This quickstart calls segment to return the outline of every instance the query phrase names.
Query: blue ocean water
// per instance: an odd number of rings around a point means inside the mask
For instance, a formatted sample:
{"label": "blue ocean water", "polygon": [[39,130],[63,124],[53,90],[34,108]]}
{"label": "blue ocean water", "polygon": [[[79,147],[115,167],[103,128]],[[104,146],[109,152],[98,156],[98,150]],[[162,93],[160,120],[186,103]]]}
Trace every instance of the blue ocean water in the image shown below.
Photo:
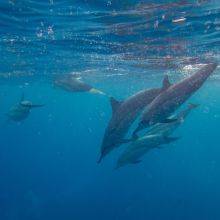
{"label": "blue ocean water", "polygon": [[[119,100],[123,100],[142,89],[160,87],[164,74],[168,74],[171,81],[176,82],[194,73],[205,62],[219,62],[220,36],[220,2],[216,0],[147,1],[143,0],[47,0],[0,0],[0,131],[0,220],[7,220],[83,220],[92,219],[101,220],[105,219],[130,220],[195,220],[220,220],[220,161],[219,136],[220,114],[220,75],[218,67],[202,87],[191,97],[189,101],[200,105],[175,132],[175,136],[181,137],[178,141],[163,148],[153,150],[146,155],[141,163],[127,166],[114,170],[115,165],[120,154],[127,146],[123,145],[107,156],[101,164],[97,164],[104,132],[112,113],[109,98],[98,94],[82,93],[73,93],[54,87],[53,79],[63,74],[76,73],[82,80]],[[32,110],[28,118],[21,122],[8,122],[6,115],[10,108],[20,101],[22,94],[34,103],[45,104],[42,108]]]}

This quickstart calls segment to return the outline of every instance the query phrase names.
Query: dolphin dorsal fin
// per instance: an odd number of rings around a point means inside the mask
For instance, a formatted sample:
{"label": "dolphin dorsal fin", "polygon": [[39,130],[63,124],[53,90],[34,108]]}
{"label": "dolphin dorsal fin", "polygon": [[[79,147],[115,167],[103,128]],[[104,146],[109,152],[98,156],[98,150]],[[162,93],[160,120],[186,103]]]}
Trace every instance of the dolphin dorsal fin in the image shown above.
{"label": "dolphin dorsal fin", "polygon": [[171,86],[171,83],[170,83],[168,75],[165,75],[163,81],[163,85],[162,89],[165,90]]}
{"label": "dolphin dorsal fin", "polygon": [[115,112],[121,104],[121,102],[112,97],[110,97],[110,100],[113,114]]}

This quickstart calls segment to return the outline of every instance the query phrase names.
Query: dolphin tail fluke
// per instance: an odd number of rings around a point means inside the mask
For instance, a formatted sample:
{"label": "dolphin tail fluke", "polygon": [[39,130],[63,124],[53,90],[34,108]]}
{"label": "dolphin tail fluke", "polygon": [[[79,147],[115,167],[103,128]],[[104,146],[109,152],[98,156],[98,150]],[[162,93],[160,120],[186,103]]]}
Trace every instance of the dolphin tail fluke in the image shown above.
{"label": "dolphin tail fluke", "polygon": [[106,95],[106,93],[105,93],[100,90],[93,88],[89,90],[90,93],[95,94]]}

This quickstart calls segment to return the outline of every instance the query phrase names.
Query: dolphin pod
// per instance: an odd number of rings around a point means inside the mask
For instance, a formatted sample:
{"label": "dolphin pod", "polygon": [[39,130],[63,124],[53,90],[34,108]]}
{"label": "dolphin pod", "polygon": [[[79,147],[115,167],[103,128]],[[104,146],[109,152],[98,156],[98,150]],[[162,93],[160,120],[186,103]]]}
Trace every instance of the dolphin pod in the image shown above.
{"label": "dolphin pod", "polygon": [[103,158],[115,148],[121,145],[121,144],[129,142],[131,140],[124,139],[124,137],[128,131],[130,127],[137,117],[141,110],[147,105],[152,102],[155,97],[159,95],[162,91],[166,89],[169,83],[167,76],[165,76],[163,82],[162,88],[158,88],[140,91],[127,99],[123,101],[118,101],[113,98],[110,98],[112,109],[112,116],[106,129],[103,140],[101,148],[101,154],[98,163],[100,163]]}
{"label": "dolphin pod", "polygon": [[[158,148],[163,144],[168,144],[177,140],[178,138],[174,137],[170,137],[174,130],[183,123],[187,115],[197,106],[192,104],[189,104],[187,109],[184,110],[175,115],[171,115],[200,88],[217,67],[217,63],[210,63],[205,65],[193,75],[174,84],[170,83],[167,75],[164,76],[162,87],[144,90],[137,93],[122,101],[118,101],[112,97],[110,97],[110,101],[112,109],[112,115],[104,134],[100,152],[100,156],[97,162],[100,163],[104,157],[116,148],[125,143],[130,143],[118,160],[117,167],[118,168],[130,163],[139,163],[141,158],[150,150],[154,148]],[[54,80],[54,85],[64,90],[72,92],[88,92],[96,94],[107,95],[103,92],[82,81],[74,75],[68,74]],[[33,104],[22,96],[21,101],[11,108],[7,114],[8,120],[17,121],[21,121],[27,118],[33,108],[42,107],[45,105],[39,105]],[[138,117],[139,114],[141,114],[140,120],[138,126],[134,131],[131,138],[126,138],[127,133],[132,125]],[[138,137],[137,133],[150,126],[151,126],[145,135],[141,137]]]}
{"label": "dolphin pod", "polygon": [[133,133],[133,137],[137,139],[137,133],[145,128],[146,128],[157,123],[163,122],[167,122],[172,121],[168,117],[179,107],[191,96],[199,89],[214,70],[216,69],[217,65],[216,63],[207,64],[191,76],[177,83],[172,85],[170,84],[167,89],[157,96],[151,103],[151,104],[146,107],[142,114],[141,119],[137,128]]}
{"label": "dolphin pod", "polygon": [[8,113],[6,113],[7,118],[8,116],[8,120],[15,121],[19,122],[25,119],[29,116],[31,109],[34,108],[42,107],[45,105],[39,104],[31,104],[33,103],[27,100],[24,100],[24,95],[22,95],[20,102],[11,108]]}
{"label": "dolphin pod", "polygon": [[80,80],[80,78],[72,74],[67,74],[54,80],[54,84],[55,86],[67,91],[72,92],[89,92],[89,93],[105,95],[105,93],[97,89],[92,87],[91,85],[87,84],[84,82]]}
{"label": "dolphin pod", "polygon": [[116,169],[128,164],[136,164],[140,162],[141,162],[141,158],[148,152],[153,149],[157,148],[161,148],[160,145],[168,144],[175,141],[179,139],[178,137],[169,137],[185,120],[185,119],[191,111],[193,109],[197,107],[199,105],[189,104],[187,108],[178,113],[178,114],[174,116],[172,116],[176,118],[176,120],[170,123],[162,123],[154,125],[144,136],[137,139],[132,142],[125,150],[121,155],[118,160],[116,167]]}

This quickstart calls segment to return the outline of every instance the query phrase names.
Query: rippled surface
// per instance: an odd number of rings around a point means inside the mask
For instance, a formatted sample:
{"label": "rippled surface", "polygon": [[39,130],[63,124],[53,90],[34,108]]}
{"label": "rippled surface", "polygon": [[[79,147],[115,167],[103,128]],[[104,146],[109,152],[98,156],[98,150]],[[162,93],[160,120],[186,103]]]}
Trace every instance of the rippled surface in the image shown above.
{"label": "rippled surface", "polygon": [[56,74],[77,71],[81,72],[86,71],[98,72],[111,70],[116,73],[121,70],[129,71],[130,67],[135,71],[147,70],[148,68],[175,69],[187,64],[192,64],[215,59],[219,60],[220,30],[220,2],[216,1],[201,0],[193,1],[182,0],[176,1],[74,1],[11,1],[0,2],[0,16],[1,74]]}

